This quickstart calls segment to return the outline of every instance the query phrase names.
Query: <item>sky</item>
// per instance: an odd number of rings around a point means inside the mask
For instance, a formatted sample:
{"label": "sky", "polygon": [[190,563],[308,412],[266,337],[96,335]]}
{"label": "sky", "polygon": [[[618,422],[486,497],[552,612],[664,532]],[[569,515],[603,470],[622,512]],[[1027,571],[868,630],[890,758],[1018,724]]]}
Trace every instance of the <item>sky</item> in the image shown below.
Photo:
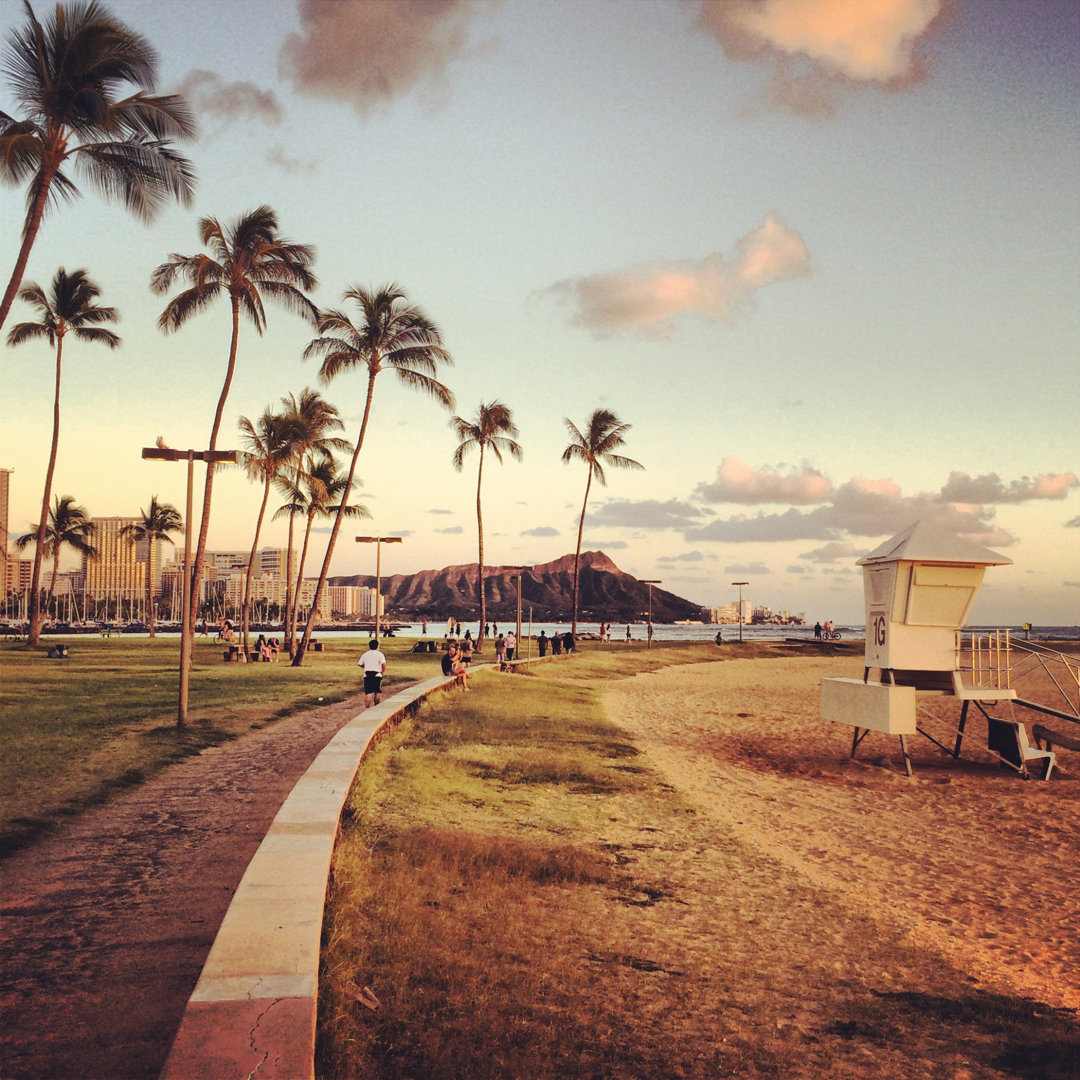
{"label": "sky", "polygon": [[[971,616],[974,623],[1080,624],[1080,7],[1072,0],[188,0],[111,0],[105,5],[160,52],[159,91],[185,93],[198,120],[198,138],[181,146],[200,178],[192,206],[171,206],[145,226],[91,190],[46,217],[24,280],[48,283],[58,267],[85,268],[120,315],[121,348],[68,342],[54,494],[71,494],[95,516],[136,515],[154,496],[184,507],[185,469],[139,458],[142,446],[205,447],[228,356],[228,305],[222,301],[169,336],[156,329],[165,299],[149,291],[150,273],[172,253],[196,254],[200,217],[229,222],[264,203],[275,209],[284,238],[316,247],[317,305],[339,307],[346,288],[395,282],[439,326],[455,364],[441,373],[465,419],[496,398],[511,407],[525,459],[484,462],[483,509],[487,565],[540,564],[573,552],[587,475],[581,462],[562,463],[569,417],[581,428],[599,407],[630,425],[622,451],[644,470],[611,469],[591,493],[582,549],[603,551],[623,570],[709,608],[743,598],[819,620],[863,621],[860,557],[917,520],[933,521],[1014,560],[990,570]],[[384,576],[477,561],[476,454],[455,472],[450,412],[380,374],[355,497],[372,519],[344,526],[331,573],[374,573],[372,549],[351,539],[361,533],[404,537],[381,553]],[[237,422],[311,385],[339,407],[349,439],[357,436],[366,380],[352,373],[321,387],[316,362],[301,359],[314,330],[291,312],[271,307],[263,336],[246,323],[219,447],[236,448]],[[2,348],[0,467],[12,468],[11,532],[27,531],[38,516],[50,435],[54,354],[45,342]],[[236,469],[217,473],[209,547],[250,547],[261,492]],[[0,188],[0,273],[15,263],[25,191]],[[0,33],[22,22],[22,0],[0,0]],[[285,524],[265,527],[261,546],[285,546]],[[0,81],[0,110],[17,110],[6,82]],[[5,331],[32,313],[17,303]]]}

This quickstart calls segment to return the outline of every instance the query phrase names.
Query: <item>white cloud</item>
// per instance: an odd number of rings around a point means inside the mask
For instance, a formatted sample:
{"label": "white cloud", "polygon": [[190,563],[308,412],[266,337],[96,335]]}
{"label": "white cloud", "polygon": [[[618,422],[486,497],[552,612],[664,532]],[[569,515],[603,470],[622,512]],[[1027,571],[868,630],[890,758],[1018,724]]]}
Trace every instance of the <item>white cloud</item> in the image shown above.
{"label": "white cloud", "polygon": [[676,316],[691,314],[714,320],[728,319],[744,307],[758,290],[778,280],[805,275],[809,270],[809,254],[800,235],[771,213],[760,227],[738,241],[734,256],[727,262],[721,253],[710,254],[699,262],[656,261],[606,273],[564,280],[545,291],[571,306],[573,323],[585,326],[599,336],[630,330],[646,335],[669,334]]}
{"label": "white cloud", "polygon": [[724,574],[761,576],[772,573],[762,562],[754,562],[745,564],[732,564],[724,567]]}
{"label": "white cloud", "polygon": [[848,542],[835,541],[826,544],[822,547],[800,554],[798,558],[817,563],[835,563],[842,560],[850,560],[856,558],[860,553],[852,543]]}
{"label": "white cloud", "polygon": [[790,470],[785,474],[768,467],[756,470],[737,458],[725,456],[718,467],[716,481],[699,483],[694,492],[710,502],[724,502],[741,504],[784,503],[799,505],[824,502],[832,493],[832,484],[822,473],[806,464],[797,470]]}

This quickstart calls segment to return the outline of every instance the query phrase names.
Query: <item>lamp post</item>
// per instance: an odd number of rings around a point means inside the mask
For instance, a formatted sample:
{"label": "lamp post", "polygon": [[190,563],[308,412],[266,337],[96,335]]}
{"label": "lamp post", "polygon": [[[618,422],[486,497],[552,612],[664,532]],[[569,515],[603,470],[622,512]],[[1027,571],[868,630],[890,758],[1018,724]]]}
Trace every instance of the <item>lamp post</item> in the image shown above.
{"label": "lamp post", "polygon": [[649,587],[647,639],[648,643],[648,648],[651,648],[652,639],[653,635],[652,630],[652,585],[662,583],[662,579],[641,579],[641,583],[647,584]]}
{"label": "lamp post", "polygon": [[[143,459],[174,461],[185,460],[187,464],[186,508],[184,522],[184,560],[181,641],[178,698],[177,727],[183,729],[187,724],[189,678],[193,647],[194,629],[191,589],[192,577],[190,528],[192,516],[193,492],[193,467],[195,459],[211,463],[236,461],[237,452],[232,450],[218,451],[176,450],[160,445],[156,447],[143,447],[141,454]],[[150,574],[150,566],[148,561],[146,573]]]}
{"label": "lamp post", "polygon": [[742,591],[742,587],[750,583],[743,581],[741,582],[732,582],[732,586],[738,586],[739,590],[738,610],[739,630],[739,642],[741,643],[743,639],[743,614]]}
{"label": "lamp post", "polygon": [[400,543],[404,539],[399,536],[357,536],[354,541],[360,543],[376,543],[376,575],[375,616],[375,639],[378,643],[380,626],[381,574],[381,543]]}
{"label": "lamp post", "polygon": [[521,579],[522,571],[527,569],[531,570],[533,566],[518,566],[514,568],[517,572],[516,576],[517,580],[516,599],[517,603],[516,608],[515,651],[515,657],[520,658],[521,641],[522,602],[521,587]]}

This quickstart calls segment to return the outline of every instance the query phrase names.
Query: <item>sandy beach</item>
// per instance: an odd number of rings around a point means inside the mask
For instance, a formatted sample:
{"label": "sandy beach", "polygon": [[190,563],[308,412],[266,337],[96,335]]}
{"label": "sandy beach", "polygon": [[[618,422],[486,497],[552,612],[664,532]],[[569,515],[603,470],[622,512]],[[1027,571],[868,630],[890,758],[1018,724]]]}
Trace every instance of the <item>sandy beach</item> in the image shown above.
{"label": "sandy beach", "polygon": [[[862,676],[862,658],[793,658],[738,660],[658,670],[610,686],[603,698],[610,717],[627,728],[668,781],[692,802],[697,812],[740,843],[775,860],[838,903],[852,918],[898,933],[915,948],[931,952],[968,981],[989,992],[1031,998],[1056,1007],[1080,1007],[1080,903],[1075,885],[1080,852],[1080,755],[1064,750],[1050,782],[1025,781],[1000,767],[986,749],[986,721],[970,718],[962,760],[952,760],[923,738],[909,739],[916,775],[905,777],[897,738],[872,733],[850,760],[851,728],[820,719],[819,688],[822,676]],[[931,709],[939,738],[960,717],[957,701],[939,698]],[[768,936],[770,911],[759,912],[761,934]],[[903,972],[881,976],[901,987]]]}

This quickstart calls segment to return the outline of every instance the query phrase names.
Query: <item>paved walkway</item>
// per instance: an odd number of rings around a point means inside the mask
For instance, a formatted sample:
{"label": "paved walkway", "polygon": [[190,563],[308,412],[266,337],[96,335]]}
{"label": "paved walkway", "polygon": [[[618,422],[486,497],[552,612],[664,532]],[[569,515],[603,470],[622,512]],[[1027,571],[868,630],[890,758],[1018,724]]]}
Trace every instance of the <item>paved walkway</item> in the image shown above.
{"label": "paved walkway", "polygon": [[299,714],[173,766],[155,778],[82,817],[59,833],[0,863],[0,1076],[5,1080],[157,1080],[186,1004],[239,879],[286,796],[329,739],[364,708],[362,694],[343,702]]}

